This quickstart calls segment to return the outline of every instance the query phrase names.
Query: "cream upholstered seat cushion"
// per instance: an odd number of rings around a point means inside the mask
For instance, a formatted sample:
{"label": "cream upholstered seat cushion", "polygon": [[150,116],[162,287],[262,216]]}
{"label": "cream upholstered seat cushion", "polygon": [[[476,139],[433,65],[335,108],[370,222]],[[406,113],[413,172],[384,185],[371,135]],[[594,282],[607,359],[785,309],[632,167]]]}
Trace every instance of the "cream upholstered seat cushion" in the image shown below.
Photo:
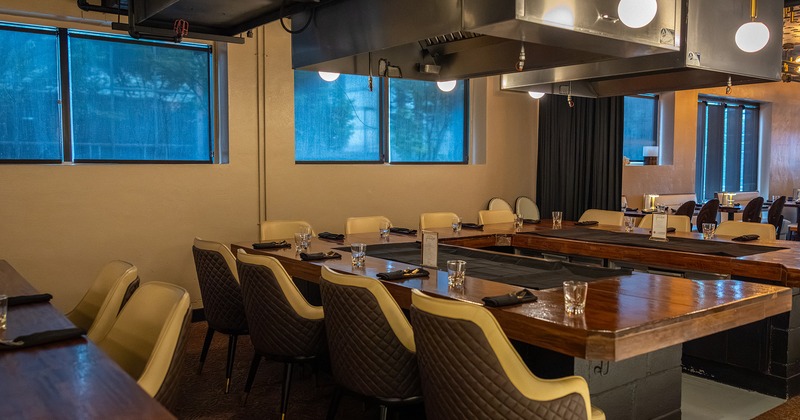
{"label": "cream upholstered seat cushion", "polygon": [[260,231],[260,241],[269,241],[294,238],[294,233],[299,233],[303,227],[311,230],[312,236],[314,233],[312,227],[308,222],[300,220],[266,220],[261,222]]}
{"label": "cream upholstered seat cushion", "polygon": [[124,370],[150,395],[155,397],[166,379],[190,310],[190,299],[188,291],[177,285],[159,282],[150,282],[142,285],[133,295],[122,311],[107,335],[96,344]]}
{"label": "cream upholstered seat cushion", "polygon": [[345,233],[348,234],[371,233],[378,233],[380,222],[387,222],[391,227],[391,222],[386,216],[365,216],[361,217],[349,217],[346,222]]}
{"label": "cream upholstered seat cushion", "polygon": [[487,210],[507,210],[513,213],[513,209],[509,203],[505,200],[499,197],[495,197],[491,199],[488,204]]}
{"label": "cream upholstered seat cushion", "polygon": [[723,236],[730,236],[734,237],[749,234],[754,234],[759,236],[759,239],[776,240],[776,230],[773,225],[766,223],[758,223],[735,221],[725,221],[716,228],[716,235]]}
{"label": "cream upholstered seat cushion", "polygon": [[623,223],[624,213],[619,211],[614,211],[595,209],[588,209],[583,213],[579,219],[579,222],[592,221],[596,221],[602,225],[611,225],[622,226]]}
{"label": "cream upholstered seat cushion", "polygon": [[[103,267],[86,293],[81,300],[72,311],[66,314],[67,318],[78,327],[87,331],[91,330],[93,324],[99,313],[103,307],[110,292],[119,281],[129,284],[133,283],[138,277],[138,269],[133,265],[124,261],[116,260],[110,262]],[[112,308],[107,308],[114,311],[114,317],[121,307]],[[119,299],[120,305],[125,292]]]}
{"label": "cream upholstered seat cushion", "polygon": [[[412,292],[412,323],[414,310],[440,317],[466,321],[475,325],[485,337],[485,341],[501,366],[503,373],[511,383],[524,397],[534,401],[549,401],[565,397],[571,394],[579,394],[585,404],[587,414],[591,413],[591,419],[604,419],[606,415],[602,411],[591,406],[589,389],[586,380],[579,376],[571,376],[555,379],[540,379],[531,372],[512,345],[494,316],[483,306],[471,303],[437,298],[426,295],[415,288]],[[493,378],[498,381],[506,378]],[[421,368],[424,361],[420,360]]]}
{"label": "cream upholstered seat cushion", "polygon": [[[667,215],[667,228],[674,228],[678,232],[691,232],[691,219],[687,216],[671,215]],[[639,225],[640,228],[648,229],[652,228],[653,214],[646,214],[642,219]]]}
{"label": "cream upholstered seat cushion", "polygon": [[509,210],[480,210],[478,216],[479,224],[488,224],[507,223],[514,222],[516,216]]}
{"label": "cream upholstered seat cushion", "polygon": [[521,196],[516,199],[515,204],[515,210],[517,214],[521,214],[524,219],[540,220],[540,212],[538,207],[533,200],[526,196]]}
{"label": "cream upholstered seat cushion", "polygon": [[420,214],[420,221],[419,225],[421,230],[436,228],[448,228],[452,226],[453,220],[460,218],[456,213],[450,212],[431,212],[429,213],[424,213]]}
{"label": "cream upholstered seat cushion", "polygon": [[138,287],[139,285],[139,279],[137,275],[138,269],[134,266],[130,266],[132,267],[116,280],[103,302],[92,325],[87,332],[87,338],[95,342],[101,340],[110,330],[113,326],[121,310]]}

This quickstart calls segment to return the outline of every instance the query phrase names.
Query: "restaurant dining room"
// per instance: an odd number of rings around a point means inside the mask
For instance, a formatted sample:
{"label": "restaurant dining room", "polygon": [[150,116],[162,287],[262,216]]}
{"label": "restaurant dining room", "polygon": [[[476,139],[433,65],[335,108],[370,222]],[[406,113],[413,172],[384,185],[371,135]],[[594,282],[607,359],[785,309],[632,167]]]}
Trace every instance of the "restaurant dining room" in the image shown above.
{"label": "restaurant dining room", "polygon": [[245,0],[234,2],[195,0],[0,0],[0,396],[0,418],[15,419],[296,419],[800,419],[800,118],[800,0],[468,0]]}

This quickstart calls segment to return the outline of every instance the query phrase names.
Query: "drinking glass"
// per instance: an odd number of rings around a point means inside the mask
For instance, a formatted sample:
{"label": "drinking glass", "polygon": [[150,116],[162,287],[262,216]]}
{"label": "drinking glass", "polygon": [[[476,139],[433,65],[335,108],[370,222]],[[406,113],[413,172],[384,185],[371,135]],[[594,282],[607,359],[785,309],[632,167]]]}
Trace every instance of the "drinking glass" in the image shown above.
{"label": "drinking glass", "polygon": [[520,231],[523,227],[524,221],[522,214],[518,213],[515,214],[515,219],[514,226],[516,231]]}
{"label": "drinking glass", "polygon": [[294,234],[294,238],[297,252],[305,252],[308,248],[310,244],[311,234],[309,233],[298,232]]}
{"label": "drinking glass", "polygon": [[447,264],[448,276],[448,286],[459,287],[463,285],[465,277],[465,273],[466,261],[462,260],[448,260],[446,264]]}
{"label": "drinking glass", "polygon": [[355,267],[363,267],[365,263],[366,251],[366,243],[352,243],[351,245],[352,265]]}
{"label": "drinking glass", "polygon": [[626,216],[624,218],[624,223],[625,231],[627,232],[631,232],[634,230],[635,224],[634,217]]}
{"label": "drinking glass", "polygon": [[389,237],[390,231],[390,227],[391,227],[388,221],[382,221],[380,222],[379,223],[379,230],[380,238],[384,240],[388,239]]}
{"label": "drinking glass", "polygon": [[7,326],[7,311],[8,297],[5,295],[0,295],[0,331],[4,331]]}
{"label": "drinking glass", "polygon": [[456,216],[452,218],[451,225],[453,232],[457,234],[461,231],[462,227],[462,222],[460,218],[461,217]]}
{"label": "drinking glass", "polygon": [[588,289],[588,283],[579,281],[563,281],[564,300],[565,310],[568,315],[578,315],[584,313],[585,305]]}
{"label": "drinking glass", "polygon": [[703,223],[702,225],[703,239],[710,239],[714,238],[716,225],[713,223]]}
{"label": "drinking glass", "polygon": [[626,197],[624,196],[622,196],[621,201],[621,206],[622,212],[626,212],[628,207],[628,202]]}
{"label": "drinking glass", "polygon": [[560,211],[553,211],[552,213],[553,229],[561,229],[562,225],[562,212]]}

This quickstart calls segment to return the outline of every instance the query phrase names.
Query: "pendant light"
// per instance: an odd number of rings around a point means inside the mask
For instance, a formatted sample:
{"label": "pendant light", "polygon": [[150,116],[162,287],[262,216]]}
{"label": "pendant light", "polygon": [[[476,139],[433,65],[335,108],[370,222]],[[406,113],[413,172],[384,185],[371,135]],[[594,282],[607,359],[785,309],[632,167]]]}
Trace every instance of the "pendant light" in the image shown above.
{"label": "pendant light", "polygon": [[452,80],[448,81],[438,81],[437,84],[438,88],[443,92],[450,92],[454,90],[456,86],[457,82],[455,80]]}
{"label": "pendant light", "polygon": [[542,98],[545,94],[545,93],[529,91],[528,93],[530,97],[537,100]]}
{"label": "pendant light", "polygon": [[640,28],[650,23],[654,18],[656,14],[658,5],[656,0],[620,0],[618,7],[618,15],[623,24],[631,28]]}
{"label": "pendant light", "polygon": [[318,73],[320,77],[321,78],[325,81],[330,82],[332,82],[338,79],[340,75],[340,73],[319,71]]}
{"label": "pendant light", "polygon": [[751,21],[740,26],[735,35],[735,42],[738,48],[747,53],[751,53],[759,51],[765,47],[769,40],[770,35],[768,27],[762,22],[756,22],[757,14],[757,0],[751,0]]}

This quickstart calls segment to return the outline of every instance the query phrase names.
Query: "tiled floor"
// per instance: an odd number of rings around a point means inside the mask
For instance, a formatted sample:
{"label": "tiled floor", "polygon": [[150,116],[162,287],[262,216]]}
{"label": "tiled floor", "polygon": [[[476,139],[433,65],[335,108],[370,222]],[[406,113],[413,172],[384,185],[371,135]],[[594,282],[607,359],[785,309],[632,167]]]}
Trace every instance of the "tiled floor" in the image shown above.
{"label": "tiled floor", "polygon": [[682,382],[682,404],[681,408],[683,420],[699,420],[750,419],[771,409],[785,402],[785,400],[725,385],[690,375],[684,374]]}

